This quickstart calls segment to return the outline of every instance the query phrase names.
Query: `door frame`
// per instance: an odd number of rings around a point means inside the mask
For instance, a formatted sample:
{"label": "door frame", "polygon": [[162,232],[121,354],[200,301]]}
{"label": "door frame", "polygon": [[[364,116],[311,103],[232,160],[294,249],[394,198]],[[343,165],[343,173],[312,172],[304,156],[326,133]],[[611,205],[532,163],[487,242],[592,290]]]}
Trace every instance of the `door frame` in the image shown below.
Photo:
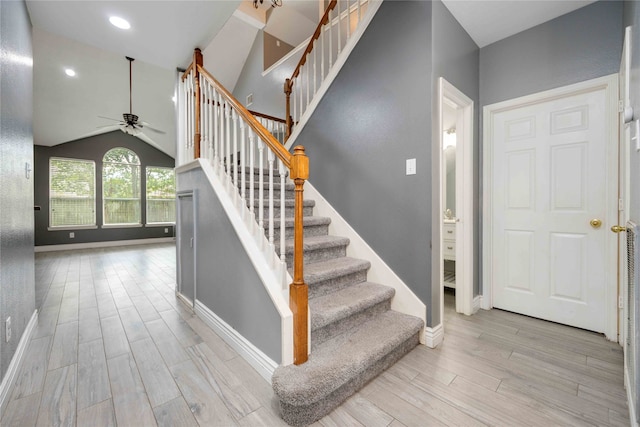
{"label": "door frame", "polygon": [[440,253],[439,267],[440,305],[440,324],[444,325],[444,273],[443,240],[444,211],[443,200],[443,166],[444,158],[443,154],[444,114],[444,104],[448,103],[451,107],[455,108],[457,113],[456,128],[456,258],[456,312],[471,315],[479,308],[473,305],[473,262],[474,258],[473,237],[474,222],[473,211],[473,121],[474,101],[441,76],[438,80],[438,149],[440,170],[438,174],[440,183],[439,188],[440,195],[438,204],[440,237],[439,241]]}
{"label": "door frame", "polygon": [[[607,167],[609,171],[606,187],[607,195],[610,205],[607,210],[607,218],[611,221],[617,221],[618,205],[618,73],[610,75],[493,104],[483,107],[483,193],[482,198],[483,210],[482,234],[483,238],[482,251],[482,294],[481,307],[486,310],[493,308],[493,217],[491,202],[492,198],[493,153],[493,122],[495,114],[508,110],[550,101],[560,98],[605,89],[606,111],[605,124],[608,137],[607,148]],[[605,335],[609,340],[617,341],[618,330],[617,319],[618,314],[617,293],[617,240],[613,234],[607,239],[606,256],[606,292]],[[606,224],[607,233],[609,227],[614,224]]]}
{"label": "door frame", "polygon": [[[176,193],[177,207],[176,230],[177,248],[176,252],[177,260],[177,276],[175,294],[194,310],[197,297],[197,236],[196,232],[197,216],[197,190],[184,190]],[[193,271],[193,301],[189,301],[189,299],[182,294],[182,259],[180,251],[182,240],[182,212],[180,206],[180,198],[192,197],[193,207]]]}

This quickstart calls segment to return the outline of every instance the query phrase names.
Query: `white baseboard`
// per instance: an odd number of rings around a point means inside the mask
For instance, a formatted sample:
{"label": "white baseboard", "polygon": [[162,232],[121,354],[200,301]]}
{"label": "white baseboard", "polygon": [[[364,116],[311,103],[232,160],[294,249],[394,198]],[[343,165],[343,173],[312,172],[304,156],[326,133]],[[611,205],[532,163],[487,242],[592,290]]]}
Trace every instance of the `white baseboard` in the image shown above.
{"label": "white baseboard", "polygon": [[628,373],[625,362],[624,371],[624,383],[627,396],[627,401],[629,409],[630,426],[634,427],[638,427],[639,425],[636,420],[635,406],[633,403],[633,401]]}
{"label": "white baseboard", "polygon": [[123,246],[137,245],[175,242],[175,237],[165,237],[161,238],[137,239],[129,240],[109,241],[70,244],[34,246],[34,252],[45,252],[69,250],[86,249]]}
{"label": "white baseboard", "polygon": [[425,327],[425,337],[424,341],[428,348],[434,348],[438,346],[443,340],[444,336],[444,331],[442,323],[432,328],[430,327]]}
{"label": "white baseboard", "polygon": [[19,343],[10,363],[7,371],[0,385],[0,420],[2,418],[10,397],[17,375],[24,360],[25,353],[30,342],[32,334],[38,322],[38,311],[35,310],[23,333]]}
{"label": "white baseboard", "polygon": [[195,308],[196,314],[224,340],[229,345],[235,350],[271,385],[271,378],[278,364],[251,343],[201,302],[196,300]]}

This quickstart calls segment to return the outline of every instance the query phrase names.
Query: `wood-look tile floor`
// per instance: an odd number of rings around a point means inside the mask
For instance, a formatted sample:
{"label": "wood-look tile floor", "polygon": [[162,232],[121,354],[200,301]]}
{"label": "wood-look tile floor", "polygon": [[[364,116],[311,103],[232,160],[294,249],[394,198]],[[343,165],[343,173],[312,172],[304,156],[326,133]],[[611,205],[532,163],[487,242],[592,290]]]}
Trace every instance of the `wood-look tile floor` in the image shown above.
{"label": "wood-look tile floor", "polygon": [[[150,245],[146,246],[36,254],[37,305],[41,307],[38,324],[0,425],[5,426],[244,426],[281,426],[270,386],[241,357],[196,317],[175,297],[175,245]],[[482,311],[471,318],[454,313],[452,295],[446,294],[445,341],[435,350],[421,345],[314,426],[430,426],[434,425],[559,426],[572,425],[629,426],[629,420],[623,381],[621,348],[596,334],[497,310]]]}

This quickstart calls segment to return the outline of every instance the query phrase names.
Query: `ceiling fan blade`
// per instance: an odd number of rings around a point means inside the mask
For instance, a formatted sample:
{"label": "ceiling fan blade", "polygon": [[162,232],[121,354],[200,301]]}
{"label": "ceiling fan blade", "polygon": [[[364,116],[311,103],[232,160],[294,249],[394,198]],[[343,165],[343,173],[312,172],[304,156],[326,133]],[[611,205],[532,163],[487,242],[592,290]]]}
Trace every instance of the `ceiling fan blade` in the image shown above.
{"label": "ceiling fan blade", "polygon": [[102,129],[112,127],[115,129],[117,129],[119,125],[117,124],[108,124],[110,125],[105,125],[96,127],[96,129]]}
{"label": "ceiling fan blade", "polygon": [[123,121],[120,119],[116,119],[108,117],[102,116],[98,115],[100,116],[96,116],[103,119],[105,119],[110,120],[118,122],[119,122]]}
{"label": "ceiling fan blade", "polygon": [[162,134],[166,134],[166,132],[153,127],[153,126],[148,123],[144,121],[140,121],[141,125],[145,127],[145,128],[157,133]]}

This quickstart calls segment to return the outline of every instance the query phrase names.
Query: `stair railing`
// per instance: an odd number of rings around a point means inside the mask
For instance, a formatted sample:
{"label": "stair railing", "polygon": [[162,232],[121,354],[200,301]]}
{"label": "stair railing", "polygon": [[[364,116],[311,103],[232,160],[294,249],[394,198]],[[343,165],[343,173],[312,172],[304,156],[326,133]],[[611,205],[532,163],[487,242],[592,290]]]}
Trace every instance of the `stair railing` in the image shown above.
{"label": "stair railing", "polygon": [[298,123],[324,80],[329,74],[342,50],[362,20],[371,0],[331,0],[326,10],[299,61],[291,77],[285,80],[284,89],[286,97],[286,113],[287,127],[286,140],[292,134],[294,124]]}
{"label": "stair railing", "polygon": [[[289,286],[290,307],[293,314],[293,330],[294,364],[302,364],[308,359],[308,289],[303,276],[303,188],[309,174],[309,161],[303,146],[295,146],[293,155],[235,98],[204,68],[200,49],[195,49],[193,62],[182,75],[181,88],[184,101],[181,116],[185,120],[184,129],[186,139],[181,158],[204,159],[211,163],[216,174],[225,182],[227,189],[242,205],[244,215],[248,215],[256,236],[262,242],[267,229],[269,252],[286,271],[285,255],[286,251],[285,190],[287,173],[295,185],[293,281]],[[280,187],[279,256],[276,252],[274,208],[276,204],[275,193],[276,186]],[[265,207],[265,178],[268,190],[267,204]],[[274,181],[274,171],[279,174],[279,185]]]}
{"label": "stair railing", "polygon": [[274,117],[266,114],[250,110],[248,110],[266,129],[270,131],[273,136],[284,146],[286,135],[286,120],[281,118]]}

